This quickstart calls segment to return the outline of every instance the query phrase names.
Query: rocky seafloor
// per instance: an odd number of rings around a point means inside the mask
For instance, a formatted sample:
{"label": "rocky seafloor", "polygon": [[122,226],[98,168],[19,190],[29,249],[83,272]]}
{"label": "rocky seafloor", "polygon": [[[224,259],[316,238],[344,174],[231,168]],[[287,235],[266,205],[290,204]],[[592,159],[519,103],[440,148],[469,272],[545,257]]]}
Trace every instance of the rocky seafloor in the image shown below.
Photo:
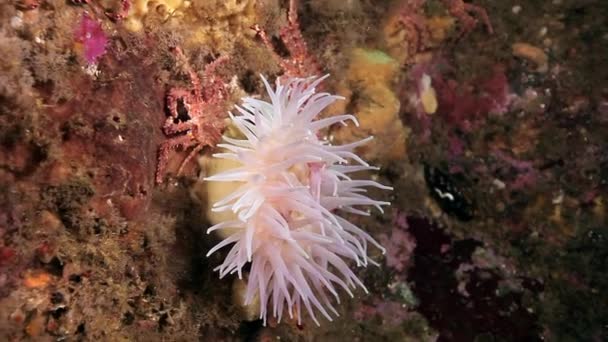
{"label": "rocky seafloor", "polygon": [[[608,341],[608,220],[606,212],[608,183],[608,2],[600,0],[497,1],[425,0],[309,0],[293,1],[267,0],[5,0],[0,2],[0,340],[5,341],[346,341]],[[342,143],[373,134],[377,138],[358,153],[382,168],[374,177],[395,191],[376,196],[393,203],[385,213],[353,219],[387,248],[387,255],[372,254],[382,267],[356,268],[369,293],[357,291],[352,299],[342,296],[339,319],[320,323],[270,320],[266,327],[242,301],[243,283],[234,276],[219,280],[214,268],[226,253],[204,257],[219,238],[204,233],[209,226],[205,193],[199,180],[217,141],[206,138],[223,132],[225,113],[244,97],[265,94],[259,75],[304,77],[329,72],[326,89],[346,98],[323,115],[350,112],[360,120],[360,128],[332,126],[326,135]],[[190,136],[191,124],[203,116],[207,126],[200,136]]]}

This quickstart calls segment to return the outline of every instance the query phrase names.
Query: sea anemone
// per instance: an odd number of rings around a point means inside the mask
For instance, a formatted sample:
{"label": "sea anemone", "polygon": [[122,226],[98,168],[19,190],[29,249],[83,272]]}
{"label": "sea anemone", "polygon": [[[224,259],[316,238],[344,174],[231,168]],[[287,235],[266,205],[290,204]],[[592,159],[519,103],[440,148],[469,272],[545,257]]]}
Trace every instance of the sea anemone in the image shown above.
{"label": "sea anemone", "polygon": [[236,106],[237,115],[229,114],[233,124],[241,132],[243,139],[224,137],[225,143],[217,145],[226,151],[213,156],[234,161],[240,166],[205,178],[208,182],[237,182],[241,185],[234,191],[214,204],[212,210],[218,212],[231,212],[235,219],[217,224],[208,229],[208,233],[226,229],[225,239],[208,252],[208,256],[225,246],[232,245],[223,263],[216,268],[220,277],[235,273],[242,279],[245,268],[250,265],[244,305],[260,300],[260,317],[265,325],[269,309],[279,322],[285,309],[291,318],[296,317],[301,324],[301,313],[304,308],[318,326],[315,310],[331,321],[338,313],[332,304],[331,296],[339,303],[338,287],[353,296],[351,288],[361,287],[367,292],[366,288],[349,266],[352,261],[358,266],[379,265],[368,257],[368,242],[384,252],[384,248],[367,233],[340,215],[349,213],[367,216],[370,212],[361,206],[373,206],[382,212],[382,207],[391,203],[371,199],[365,195],[367,186],[388,190],[393,189],[371,180],[357,180],[350,177],[351,172],[379,169],[368,164],[352,151],[367,142],[373,137],[343,145],[332,145],[320,132],[333,124],[358,121],[351,115],[341,115],[317,119],[320,112],[341,97],[325,93],[316,93],[315,88],[328,76],[322,77],[281,79],[274,90],[262,76],[271,102],[245,97],[242,106]]}

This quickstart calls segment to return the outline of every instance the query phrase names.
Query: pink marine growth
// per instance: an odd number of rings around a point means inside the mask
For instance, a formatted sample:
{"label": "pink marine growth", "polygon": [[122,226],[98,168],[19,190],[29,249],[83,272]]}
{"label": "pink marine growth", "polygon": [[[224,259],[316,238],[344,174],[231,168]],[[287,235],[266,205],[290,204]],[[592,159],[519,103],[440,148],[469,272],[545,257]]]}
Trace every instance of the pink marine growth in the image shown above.
{"label": "pink marine growth", "polygon": [[489,17],[485,9],[479,6],[464,2],[463,0],[443,0],[451,15],[455,16],[460,22],[462,27],[461,36],[467,35],[469,33],[474,29],[477,24],[477,19],[470,15],[472,13],[482,20],[488,31],[491,35],[493,32],[493,28],[490,22]]}
{"label": "pink marine growth", "polygon": [[[427,24],[427,19],[424,13],[424,6],[427,0],[403,0],[399,3],[397,11],[400,13],[395,18],[392,27],[398,30],[394,32],[404,32],[406,45],[404,48],[409,56],[413,56],[428,49],[431,38],[431,33]],[[473,13],[483,21],[489,33],[493,33],[493,29],[486,11],[482,7],[463,2],[463,0],[442,0],[451,15],[461,22],[461,37],[470,33],[477,26],[477,19],[470,15]],[[414,58],[409,58],[407,62],[414,62]]]}
{"label": "pink marine growth", "polygon": [[397,301],[375,298],[370,302],[372,303],[360,304],[353,314],[356,321],[363,322],[368,321],[379,317],[382,321],[382,326],[398,326],[412,316],[411,311],[406,308],[403,303]]}
{"label": "pink marine growth", "polygon": [[75,35],[75,40],[83,45],[85,58],[88,64],[95,64],[100,57],[104,54],[108,40],[106,35],[101,26],[100,22],[90,17],[88,13],[84,12],[81,20],[77,26],[74,33]]}
{"label": "pink marine growth", "polygon": [[488,77],[481,78],[461,84],[454,80],[450,79],[446,80],[440,75],[433,75],[433,83],[438,95],[439,105],[437,112],[446,122],[455,126],[465,132],[469,132],[483,124],[489,114],[504,114],[508,109],[512,99],[504,67],[500,65],[496,65],[492,70],[492,74]]}
{"label": "pink marine growth", "polygon": [[282,41],[289,52],[289,57],[283,57],[276,51],[271,39],[266,32],[257,25],[252,27],[257,33],[268,48],[272,53],[275,59],[283,70],[286,76],[291,77],[304,77],[308,75],[320,75],[321,69],[316,59],[309,53],[307,45],[302,35],[299,24],[297,10],[298,0],[290,0],[288,14],[287,13],[288,25],[280,29],[279,35]]}
{"label": "pink marine growth", "polygon": [[232,273],[242,278],[250,265],[245,304],[249,304],[259,297],[261,319],[266,323],[269,314],[281,320],[285,312],[301,325],[301,313],[305,310],[315,323],[319,324],[316,313],[320,313],[329,320],[338,315],[333,302],[339,303],[338,289],[342,289],[352,296],[352,289],[357,287],[366,288],[351,268],[351,264],[358,266],[379,265],[368,257],[368,243],[385,251],[369,234],[347,220],[346,214],[369,215],[368,207],[374,207],[380,211],[388,202],[374,200],[367,196],[367,188],[392,189],[374,181],[353,179],[353,172],[378,170],[353,153],[355,148],[370,141],[371,137],[345,145],[334,145],[321,137],[321,131],[336,123],[357,122],[353,115],[339,115],[321,119],[316,116],[340,97],[315,91],[324,78],[289,78],[276,83],[275,89],[263,78],[271,102],[245,97],[242,107],[237,106],[238,115],[229,114],[233,123],[241,132],[244,139],[224,137],[225,143],[217,145],[225,150],[214,157],[237,161],[238,167],[207,177],[205,181],[222,182],[236,182],[241,185],[238,189],[213,205],[213,211],[231,213],[235,219],[212,226],[207,232],[229,228],[228,236],[208,252],[208,256],[226,246],[231,246],[223,263],[216,268],[222,278]]}
{"label": "pink marine growth", "polygon": [[[403,0],[398,7],[399,15],[395,17],[394,26],[405,33],[406,38],[405,40],[406,44],[405,48],[408,56],[413,56],[420,52],[425,51],[428,47],[428,42],[430,38],[430,32],[426,23],[426,17],[424,16],[423,9],[426,0]],[[413,58],[407,60],[413,62]]]}
{"label": "pink marine growth", "polygon": [[197,74],[190,66],[180,48],[176,47],[174,53],[177,59],[184,64],[184,68],[189,77],[191,84],[191,88],[174,88],[170,89],[166,98],[169,115],[163,126],[163,131],[168,138],[160,145],[158,155],[158,164],[156,174],[156,183],[162,183],[170,151],[180,147],[184,149],[192,149],[181,164],[177,172],[177,176],[181,175],[184,168],[205,146],[214,146],[221,140],[221,136],[225,126],[226,115],[223,107],[228,93],[225,83],[216,73],[216,69],[229,59],[222,56],[206,66],[204,70],[204,83],[201,82]]}
{"label": "pink marine growth", "polygon": [[407,218],[405,212],[397,212],[392,222],[393,226],[389,237],[386,233],[380,237],[380,241],[387,250],[386,257],[386,265],[398,272],[404,272],[411,266],[413,253],[416,246],[416,240],[408,231],[409,227],[407,222]]}
{"label": "pink marine growth", "polygon": [[520,160],[513,157],[497,149],[493,149],[492,154],[495,157],[500,161],[506,164],[516,171],[514,179],[508,182],[508,187],[512,190],[520,190],[534,187],[537,183],[540,177],[538,170],[534,166],[533,162]]}

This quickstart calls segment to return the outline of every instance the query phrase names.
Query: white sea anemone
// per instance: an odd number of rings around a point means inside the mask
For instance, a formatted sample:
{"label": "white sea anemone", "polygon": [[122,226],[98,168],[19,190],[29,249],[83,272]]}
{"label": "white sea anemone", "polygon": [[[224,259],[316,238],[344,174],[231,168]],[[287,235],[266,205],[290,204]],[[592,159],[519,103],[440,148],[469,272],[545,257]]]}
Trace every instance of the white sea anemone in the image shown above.
{"label": "white sea anemone", "polygon": [[370,215],[362,206],[373,206],[382,212],[382,206],[390,203],[371,199],[365,195],[367,186],[389,190],[393,189],[370,180],[354,180],[348,174],[365,170],[377,170],[352,152],[355,148],[368,142],[372,137],[348,144],[335,146],[320,137],[319,131],[335,123],[357,122],[353,115],[341,115],[315,120],[319,113],[335,101],[343,98],[325,93],[316,93],[315,89],[326,77],[294,78],[277,82],[275,91],[262,76],[271,102],[250,98],[244,98],[242,107],[236,106],[239,114],[229,116],[246,139],[224,138],[225,143],[217,145],[227,151],[213,156],[236,161],[241,166],[204,178],[208,182],[239,182],[241,187],[213,205],[213,211],[234,213],[235,220],[215,224],[207,232],[230,228],[231,234],[208,252],[207,256],[226,246],[232,245],[223,263],[216,268],[221,278],[236,272],[242,278],[244,266],[251,262],[244,304],[251,304],[258,295],[260,306],[260,317],[265,323],[269,310],[280,321],[284,311],[301,322],[301,312],[305,308],[315,323],[319,324],[315,312],[319,312],[329,320],[338,313],[332,304],[332,296],[339,304],[338,287],[352,296],[351,288],[366,288],[348,265],[353,261],[357,266],[378,265],[366,255],[369,242],[384,253],[384,249],[368,234],[342,217],[340,213]]}

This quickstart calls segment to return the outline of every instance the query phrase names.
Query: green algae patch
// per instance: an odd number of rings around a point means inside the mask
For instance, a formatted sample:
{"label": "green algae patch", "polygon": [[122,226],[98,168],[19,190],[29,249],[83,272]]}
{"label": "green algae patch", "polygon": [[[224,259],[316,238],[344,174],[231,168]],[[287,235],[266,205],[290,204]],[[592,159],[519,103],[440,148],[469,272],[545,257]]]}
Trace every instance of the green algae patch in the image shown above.
{"label": "green algae patch", "polygon": [[385,64],[396,63],[396,60],[394,59],[386,53],[380,50],[361,49],[360,52],[361,51],[363,55],[368,61],[368,62],[376,64]]}

